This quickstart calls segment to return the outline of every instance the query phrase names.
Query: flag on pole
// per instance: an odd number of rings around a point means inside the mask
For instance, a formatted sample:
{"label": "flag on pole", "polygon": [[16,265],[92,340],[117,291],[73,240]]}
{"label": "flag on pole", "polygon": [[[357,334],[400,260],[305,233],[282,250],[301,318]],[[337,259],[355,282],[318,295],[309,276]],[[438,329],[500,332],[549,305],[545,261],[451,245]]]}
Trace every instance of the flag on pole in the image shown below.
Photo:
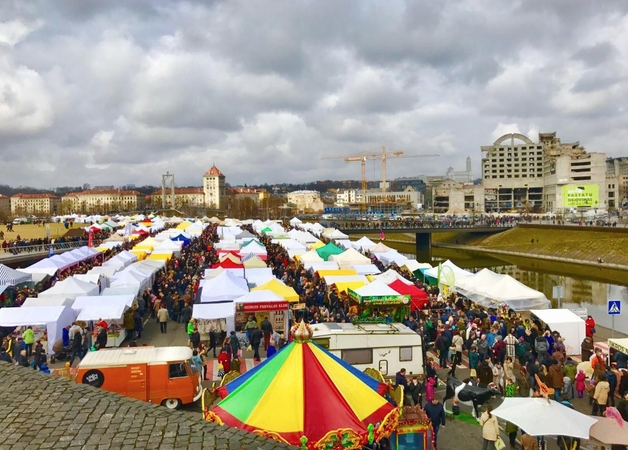
{"label": "flag on pole", "polygon": [[380,240],[385,240],[385,233],[384,233],[383,229],[380,228]]}

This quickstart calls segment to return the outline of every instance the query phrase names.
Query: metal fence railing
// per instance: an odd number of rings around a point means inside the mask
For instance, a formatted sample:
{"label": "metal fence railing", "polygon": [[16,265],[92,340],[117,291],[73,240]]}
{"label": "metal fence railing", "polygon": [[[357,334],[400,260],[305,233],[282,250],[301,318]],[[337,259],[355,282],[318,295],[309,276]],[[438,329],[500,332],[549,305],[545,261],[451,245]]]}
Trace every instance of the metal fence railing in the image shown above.
{"label": "metal fence railing", "polygon": [[0,248],[0,253],[13,255],[50,253],[50,248],[55,253],[59,250],[66,250],[83,247],[87,245],[89,241],[83,240],[78,241],[74,241],[58,243],[53,243],[29,245],[17,243],[11,244],[6,247]]}

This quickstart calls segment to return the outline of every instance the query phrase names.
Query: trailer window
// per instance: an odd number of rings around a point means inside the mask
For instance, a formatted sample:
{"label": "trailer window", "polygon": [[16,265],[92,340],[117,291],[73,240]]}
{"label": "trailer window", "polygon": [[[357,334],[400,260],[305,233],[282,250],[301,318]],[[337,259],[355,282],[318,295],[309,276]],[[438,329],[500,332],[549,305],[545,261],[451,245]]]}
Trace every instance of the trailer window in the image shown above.
{"label": "trailer window", "polygon": [[356,364],[371,364],[373,360],[372,357],[372,349],[351,349],[349,350],[342,350],[341,354],[341,358],[348,363],[353,365]]}
{"label": "trailer window", "polygon": [[399,350],[399,361],[411,361],[413,360],[412,353],[413,355],[412,348],[412,347],[400,347]]}
{"label": "trailer window", "polygon": [[189,375],[188,374],[186,370],[185,363],[170,363],[169,366],[169,378],[179,378],[186,377]]}

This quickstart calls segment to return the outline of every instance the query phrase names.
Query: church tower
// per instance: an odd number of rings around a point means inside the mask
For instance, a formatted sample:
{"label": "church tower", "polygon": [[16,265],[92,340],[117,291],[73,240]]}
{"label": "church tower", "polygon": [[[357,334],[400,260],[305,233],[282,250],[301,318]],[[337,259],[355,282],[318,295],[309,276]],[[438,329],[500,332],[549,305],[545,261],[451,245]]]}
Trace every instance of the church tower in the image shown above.
{"label": "church tower", "polygon": [[466,160],[466,170],[471,176],[472,170],[472,164],[470,156],[468,156]]}
{"label": "church tower", "polygon": [[203,188],[205,204],[205,208],[210,208],[221,209],[223,200],[226,197],[225,176],[214,164],[203,176]]}

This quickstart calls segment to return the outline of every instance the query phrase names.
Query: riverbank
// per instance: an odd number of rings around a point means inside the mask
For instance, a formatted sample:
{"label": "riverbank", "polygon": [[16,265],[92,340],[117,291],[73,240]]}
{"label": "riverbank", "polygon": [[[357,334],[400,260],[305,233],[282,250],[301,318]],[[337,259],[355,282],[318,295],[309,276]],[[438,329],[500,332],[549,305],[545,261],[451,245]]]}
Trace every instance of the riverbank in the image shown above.
{"label": "riverbank", "polygon": [[624,249],[628,248],[628,229],[619,228],[583,227],[561,226],[526,225],[519,225],[514,228],[499,234],[485,237],[479,241],[462,247],[476,251],[489,251],[496,254],[520,256],[526,256],[540,259],[553,258],[557,261],[590,264],[611,269],[628,269],[628,252]]}

